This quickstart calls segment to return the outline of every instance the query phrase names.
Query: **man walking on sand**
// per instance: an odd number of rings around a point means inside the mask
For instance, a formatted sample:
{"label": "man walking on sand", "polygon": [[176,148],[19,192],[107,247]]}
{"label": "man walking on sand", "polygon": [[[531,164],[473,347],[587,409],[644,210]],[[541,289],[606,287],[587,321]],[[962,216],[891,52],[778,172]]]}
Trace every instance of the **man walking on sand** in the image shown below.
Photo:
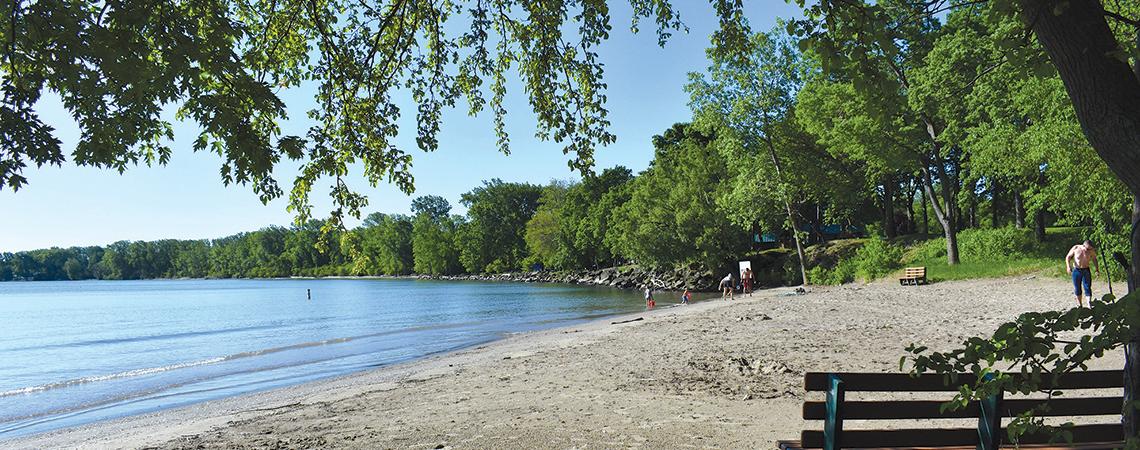
{"label": "man walking on sand", "polygon": [[[1099,264],[1097,260],[1096,250],[1090,240],[1085,240],[1083,244],[1079,244],[1072,247],[1065,258],[1065,264],[1067,273],[1071,274],[1074,287],[1074,294],[1079,307],[1083,307],[1083,300],[1081,288],[1083,287],[1084,291],[1084,296],[1089,298],[1091,304],[1092,296],[1091,290],[1092,274],[1090,271],[1090,265],[1095,264],[1096,273],[1099,277]],[[1074,261],[1070,267],[1070,259]]]}

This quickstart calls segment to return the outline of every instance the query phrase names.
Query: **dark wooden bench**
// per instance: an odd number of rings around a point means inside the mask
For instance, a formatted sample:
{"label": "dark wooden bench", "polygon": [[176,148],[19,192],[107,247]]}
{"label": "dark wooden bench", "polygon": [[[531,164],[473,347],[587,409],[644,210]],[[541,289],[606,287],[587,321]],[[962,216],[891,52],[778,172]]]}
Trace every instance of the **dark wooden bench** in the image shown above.
{"label": "dark wooden bench", "polygon": [[927,284],[926,271],[926,267],[913,267],[904,269],[904,275],[899,280],[901,285],[914,285]]}
{"label": "dark wooden bench", "polygon": [[[1000,421],[1043,404],[1043,399],[1004,399],[1001,394],[953,411],[941,411],[942,400],[846,401],[846,392],[957,392],[960,385],[974,385],[978,379],[973,374],[961,374],[957,382],[950,386],[944,384],[942,376],[932,375],[913,377],[906,374],[849,373],[806,373],[804,382],[806,392],[826,392],[826,401],[804,401],[802,414],[805,420],[823,420],[822,430],[803,430],[799,441],[778,441],[780,450],[815,448],[830,450],[845,448],[953,448],[991,450],[1010,445],[1006,431]],[[1050,436],[1044,434],[1024,435],[1019,440],[1019,447],[1096,448],[1120,448],[1123,440],[1123,431],[1119,422],[1123,404],[1121,396],[1072,398],[1073,390],[1115,388],[1123,388],[1122,371],[1088,371],[1068,374],[1057,382],[1045,386],[1064,391],[1065,395],[1048,401],[1048,410],[1035,412],[1037,417],[1092,416],[1108,416],[1096,424],[1078,424],[1071,428],[1073,444],[1063,441],[1044,446],[1035,444],[1049,444]],[[977,428],[956,428],[936,427],[936,421],[927,429],[844,429],[844,420],[865,420],[936,419],[978,419]]]}

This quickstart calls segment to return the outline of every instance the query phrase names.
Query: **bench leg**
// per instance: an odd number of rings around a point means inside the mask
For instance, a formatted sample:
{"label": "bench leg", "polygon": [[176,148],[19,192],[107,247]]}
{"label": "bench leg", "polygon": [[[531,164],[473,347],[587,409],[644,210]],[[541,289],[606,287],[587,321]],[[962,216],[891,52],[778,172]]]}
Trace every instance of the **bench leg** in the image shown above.
{"label": "bench leg", "polygon": [[826,402],[826,417],[824,423],[824,441],[823,450],[839,450],[842,444],[841,440],[843,416],[842,407],[845,396],[845,386],[841,379],[834,373],[829,376],[830,387],[827,393]]}

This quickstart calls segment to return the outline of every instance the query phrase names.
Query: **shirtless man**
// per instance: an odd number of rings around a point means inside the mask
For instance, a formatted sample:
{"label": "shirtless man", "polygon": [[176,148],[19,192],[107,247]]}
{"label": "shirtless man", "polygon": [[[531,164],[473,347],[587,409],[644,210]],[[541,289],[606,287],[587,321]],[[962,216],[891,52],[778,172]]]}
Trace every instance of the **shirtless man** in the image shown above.
{"label": "shirtless man", "polygon": [[[1090,240],[1086,240],[1081,244],[1073,246],[1065,257],[1065,264],[1067,273],[1071,274],[1074,287],[1074,293],[1078,306],[1084,306],[1081,288],[1083,286],[1084,292],[1084,296],[1089,297],[1090,303],[1092,299],[1091,287],[1092,277],[1090,270],[1090,264],[1095,264],[1096,273],[1099,277],[1099,266],[1095,249]],[[1073,266],[1070,265],[1070,258],[1073,262]]]}

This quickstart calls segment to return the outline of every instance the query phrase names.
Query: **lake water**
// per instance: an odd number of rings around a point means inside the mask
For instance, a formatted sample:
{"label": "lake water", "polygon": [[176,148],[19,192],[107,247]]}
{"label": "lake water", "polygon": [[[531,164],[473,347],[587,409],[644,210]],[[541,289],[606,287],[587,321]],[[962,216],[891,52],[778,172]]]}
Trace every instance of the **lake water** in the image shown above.
{"label": "lake water", "polygon": [[545,284],[454,282],[401,279],[355,279],[351,280],[175,280],[0,283],[0,439],[152,411],[355,372],[479,344],[510,334],[564,325],[608,315],[644,310],[639,293],[605,288]]}

